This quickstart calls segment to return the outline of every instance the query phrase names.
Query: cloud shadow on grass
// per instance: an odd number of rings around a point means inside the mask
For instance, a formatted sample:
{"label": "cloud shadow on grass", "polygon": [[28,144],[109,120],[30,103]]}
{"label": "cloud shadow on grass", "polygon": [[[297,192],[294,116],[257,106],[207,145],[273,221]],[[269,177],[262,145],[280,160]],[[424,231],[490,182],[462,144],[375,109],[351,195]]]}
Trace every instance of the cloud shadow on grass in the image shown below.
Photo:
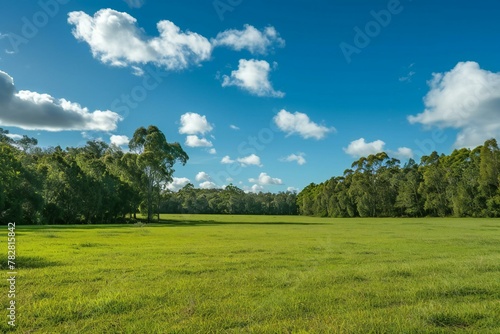
{"label": "cloud shadow on grass", "polygon": [[[31,269],[35,269],[51,267],[60,265],[60,263],[54,261],[50,261],[44,258],[36,256],[17,256],[15,260],[15,264],[16,270]],[[0,263],[0,269],[5,271],[8,267],[8,259],[3,259]]]}

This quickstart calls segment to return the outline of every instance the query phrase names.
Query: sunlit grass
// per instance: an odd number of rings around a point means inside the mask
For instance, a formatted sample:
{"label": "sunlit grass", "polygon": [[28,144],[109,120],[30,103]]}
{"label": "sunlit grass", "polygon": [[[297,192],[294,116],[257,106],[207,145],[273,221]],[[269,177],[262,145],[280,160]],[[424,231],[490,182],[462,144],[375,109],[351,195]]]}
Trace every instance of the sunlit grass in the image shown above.
{"label": "sunlit grass", "polygon": [[[500,221],[491,219],[328,219],[297,217],[247,216],[195,216],[167,215],[161,224],[145,225],[16,227],[19,269],[17,279],[18,333],[355,333],[444,333],[449,332],[500,333]],[[9,330],[5,316],[0,331]],[[6,235],[0,246],[6,249]],[[6,282],[2,282],[1,289],[7,291]],[[6,272],[4,259],[2,269]]]}

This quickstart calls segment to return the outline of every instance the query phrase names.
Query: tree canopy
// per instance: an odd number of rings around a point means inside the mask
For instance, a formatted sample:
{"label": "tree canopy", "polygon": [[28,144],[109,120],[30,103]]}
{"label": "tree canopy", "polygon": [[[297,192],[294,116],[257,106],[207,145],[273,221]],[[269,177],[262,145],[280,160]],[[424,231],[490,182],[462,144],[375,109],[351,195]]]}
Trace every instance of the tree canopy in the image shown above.
{"label": "tree canopy", "polygon": [[473,149],[463,148],[446,155],[435,152],[421,158],[419,164],[411,158],[405,165],[383,152],[356,160],[343,174],[319,184],[311,183],[298,194],[294,192],[264,193],[248,193],[231,184],[222,189],[197,189],[190,183],[177,192],[167,190],[166,185],[171,182],[175,163],[186,164],[189,158],[179,143],[169,143],[163,133],[155,126],[137,128],[129,144],[130,152],[125,152],[118,147],[99,141],[88,141],[85,146],[64,148],[58,147],[43,149],[38,147],[36,139],[25,136],[18,139],[5,130],[0,130],[0,220],[28,224],[112,223],[125,221],[126,217],[141,212],[151,221],[155,214],[168,213],[239,214],[292,215],[298,214],[325,217],[421,217],[425,216],[488,217],[500,217],[500,150],[496,140],[492,139]]}
{"label": "tree canopy", "polygon": [[35,224],[105,223],[124,221],[126,214],[134,214],[139,210],[147,214],[149,220],[158,209],[162,185],[171,180],[174,164],[178,162],[185,164],[189,158],[178,143],[168,143],[162,132],[156,126],[151,126],[146,129],[141,127],[136,132],[129,145],[134,152],[125,153],[118,147],[109,145],[101,141],[90,141],[83,147],[69,148],[63,149],[59,147],[43,149],[37,147],[36,139],[26,137],[16,140],[12,139],[7,131],[0,129],[0,162],[2,166],[0,170],[0,220],[5,221],[14,221],[18,223]]}
{"label": "tree canopy", "polygon": [[300,214],[328,217],[421,217],[425,216],[486,217],[500,217],[500,152],[495,138],[474,149],[463,148],[455,150],[449,156],[435,152],[421,158],[420,164],[411,159],[402,166],[399,160],[390,157],[385,153],[362,157],[353,163],[350,169],[346,170],[343,176],[335,177],[320,184],[310,184],[298,196],[298,205]]}

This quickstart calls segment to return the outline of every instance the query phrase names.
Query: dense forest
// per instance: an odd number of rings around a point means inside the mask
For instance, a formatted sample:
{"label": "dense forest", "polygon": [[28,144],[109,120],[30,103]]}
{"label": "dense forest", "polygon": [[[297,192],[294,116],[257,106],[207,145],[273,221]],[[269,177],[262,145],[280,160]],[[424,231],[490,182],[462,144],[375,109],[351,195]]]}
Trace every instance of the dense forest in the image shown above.
{"label": "dense forest", "polygon": [[422,157],[419,164],[412,160],[402,166],[399,160],[390,157],[385,153],[363,157],[353,163],[350,169],[346,169],[343,176],[333,178],[321,184],[310,184],[298,196],[299,214],[326,217],[422,217],[426,216],[485,217],[500,217],[500,192],[499,188],[500,152],[496,140],[492,139],[474,149],[463,148],[454,151],[449,155],[440,155],[436,152]]}
{"label": "dense forest", "polygon": [[165,185],[172,180],[174,163],[185,164],[189,158],[178,143],[168,143],[162,132],[155,126],[137,129],[129,144],[130,151],[125,152],[118,147],[99,141],[89,141],[84,147],[68,148],[39,148],[35,138],[8,135],[8,131],[0,130],[0,220],[28,224],[108,223],[123,222],[141,212],[149,222],[162,213],[170,213],[308,215],[326,217],[421,217],[425,216],[500,217],[500,152],[496,140],[492,139],[474,149],[459,149],[448,155],[434,153],[422,157],[420,163],[410,159],[405,165],[383,152],[360,158],[339,177],[334,177],[322,184],[310,184],[298,194],[291,192],[269,193],[247,193],[233,185],[220,189],[196,189],[191,183],[177,192],[168,191]]}
{"label": "dense forest", "polygon": [[189,184],[177,192],[163,192],[160,208],[160,212],[165,213],[190,213],[213,214],[238,214],[261,215],[297,215],[297,194],[293,192],[265,193],[247,193],[232,184],[222,189],[195,189],[192,184]]}
{"label": "dense forest", "polygon": [[0,129],[0,212],[0,221],[11,221],[21,224],[61,224],[84,223],[106,223],[124,221],[127,214],[135,214],[139,210],[147,215],[148,222],[152,219],[159,197],[162,184],[169,181],[173,172],[173,165],[177,162],[185,164],[189,158],[178,143],[168,143],[163,134],[156,126],[137,129],[129,144],[130,152],[124,152],[116,146],[110,146],[101,141],[90,141],[83,147],[63,149],[59,147],[44,149],[37,146],[37,140],[26,136],[18,139],[9,135],[8,131]]}
{"label": "dense forest", "polygon": [[129,144],[130,152],[125,152],[116,146],[107,144],[101,141],[90,141],[83,147],[63,149],[59,147],[41,149],[35,138],[12,136],[7,131],[0,128],[0,221],[27,224],[114,223],[128,221],[131,216],[136,219],[136,213],[143,213],[150,222],[160,213],[218,213],[241,214],[297,214],[296,193],[272,193],[249,194],[232,185],[225,188],[211,190],[195,189],[190,183],[178,192],[174,193],[167,190],[165,185],[172,180],[173,168],[175,163],[185,164],[189,158],[178,143],[168,143],[162,132],[155,125],[147,128],[142,127],[136,130]]}

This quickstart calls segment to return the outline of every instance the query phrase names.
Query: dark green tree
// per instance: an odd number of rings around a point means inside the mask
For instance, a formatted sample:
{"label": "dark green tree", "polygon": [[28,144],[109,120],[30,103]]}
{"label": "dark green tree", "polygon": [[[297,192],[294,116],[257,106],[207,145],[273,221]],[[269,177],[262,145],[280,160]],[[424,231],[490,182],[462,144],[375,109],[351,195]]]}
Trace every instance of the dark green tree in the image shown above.
{"label": "dark green tree", "polygon": [[150,125],[147,129],[143,127],[137,129],[129,143],[130,150],[137,153],[136,164],[142,172],[142,192],[144,196],[144,207],[147,213],[147,220],[149,224],[153,217],[155,202],[158,206],[161,190],[164,185],[172,180],[172,175],[174,171],[173,167],[176,162],[180,162],[184,165],[189,158],[179,143],[168,143],[165,136],[156,126]]}

